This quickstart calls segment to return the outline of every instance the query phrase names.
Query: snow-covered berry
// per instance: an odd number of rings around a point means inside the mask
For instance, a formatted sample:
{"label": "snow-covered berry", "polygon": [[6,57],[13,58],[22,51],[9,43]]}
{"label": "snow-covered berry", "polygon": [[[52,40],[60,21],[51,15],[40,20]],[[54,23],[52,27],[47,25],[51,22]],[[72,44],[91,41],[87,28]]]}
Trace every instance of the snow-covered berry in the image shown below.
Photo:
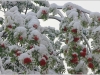
{"label": "snow-covered berry", "polygon": [[28,58],[24,58],[23,62],[25,63],[23,64],[28,64],[32,62],[32,60],[31,59],[27,57]]}
{"label": "snow-covered berry", "polygon": [[89,62],[88,65],[89,68],[94,68],[94,66],[92,62]]}
{"label": "snow-covered berry", "polygon": [[41,59],[40,62],[40,66],[45,66],[46,64],[46,60],[45,59]]}
{"label": "snow-covered berry", "polygon": [[39,39],[37,35],[34,35],[33,39],[36,41],[40,40]]}

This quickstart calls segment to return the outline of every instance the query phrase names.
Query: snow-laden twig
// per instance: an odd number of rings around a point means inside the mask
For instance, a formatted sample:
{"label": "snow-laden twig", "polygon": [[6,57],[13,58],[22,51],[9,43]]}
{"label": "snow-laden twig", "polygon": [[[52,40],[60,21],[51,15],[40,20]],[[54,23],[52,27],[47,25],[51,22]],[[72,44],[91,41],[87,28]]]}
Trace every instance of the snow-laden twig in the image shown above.
{"label": "snow-laden twig", "polygon": [[[50,14],[49,19],[55,19],[59,21],[60,22],[62,22],[60,21],[64,19],[63,18],[56,16],[51,15]],[[42,19],[40,18],[39,18],[37,19]]]}
{"label": "snow-laden twig", "polygon": [[89,48],[89,52],[91,53],[91,49],[87,40],[84,34],[82,32],[81,35]]}
{"label": "snow-laden twig", "polygon": [[58,20],[60,23],[63,18],[56,16],[50,15],[49,18]]}
{"label": "snow-laden twig", "polygon": [[58,10],[58,13],[63,19],[64,17],[60,10]]}
{"label": "snow-laden twig", "polygon": [[[71,3],[71,5],[72,5],[79,10],[85,13],[91,14],[90,13],[92,12],[90,11],[85,9],[78,5],[74,4],[70,2],[66,3],[67,4]],[[64,7],[62,6],[57,6],[57,9],[62,9]]]}
{"label": "snow-laden twig", "polygon": [[26,8],[25,15],[27,13],[28,7],[28,0],[26,0]]}

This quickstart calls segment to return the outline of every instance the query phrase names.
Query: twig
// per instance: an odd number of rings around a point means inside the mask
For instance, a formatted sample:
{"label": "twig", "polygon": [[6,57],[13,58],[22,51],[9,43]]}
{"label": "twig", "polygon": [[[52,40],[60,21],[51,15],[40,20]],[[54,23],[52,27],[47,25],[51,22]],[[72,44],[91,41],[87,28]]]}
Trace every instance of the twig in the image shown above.
{"label": "twig", "polygon": [[85,36],[82,32],[81,35],[89,48],[89,52],[91,53],[91,49],[89,45]]}
{"label": "twig", "polygon": [[26,8],[25,15],[27,13],[28,7],[28,1],[26,0]]}

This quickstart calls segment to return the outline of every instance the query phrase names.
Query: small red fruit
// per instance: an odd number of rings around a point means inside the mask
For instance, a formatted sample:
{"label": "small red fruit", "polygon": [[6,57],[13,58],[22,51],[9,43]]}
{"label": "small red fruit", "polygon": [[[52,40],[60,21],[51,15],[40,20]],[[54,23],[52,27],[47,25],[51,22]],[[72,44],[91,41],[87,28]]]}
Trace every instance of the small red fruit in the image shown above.
{"label": "small red fruit", "polygon": [[19,40],[23,40],[23,37],[21,36],[19,36]]}
{"label": "small red fruit", "polygon": [[72,29],[71,32],[76,33],[77,33],[77,29]]}
{"label": "small red fruit", "polygon": [[82,48],[84,49],[81,51],[86,52],[86,48]]}
{"label": "small red fruit", "polygon": [[88,62],[93,60],[91,59],[93,58],[88,58],[87,60]]}
{"label": "small red fruit", "polygon": [[72,41],[76,42],[80,39],[78,37],[74,37],[74,40]]}
{"label": "small red fruit", "polygon": [[38,41],[40,39],[36,36],[38,35],[34,35],[33,39],[36,41]]}
{"label": "small red fruit", "polygon": [[77,57],[78,55],[75,53],[72,54],[73,57]]}
{"label": "small red fruit", "polygon": [[46,60],[48,60],[48,57],[45,55],[42,56],[45,57]]}
{"label": "small red fruit", "polygon": [[12,28],[12,26],[10,25],[6,26],[9,28]]}
{"label": "small red fruit", "polygon": [[0,44],[1,47],[4,48],[5,48],[5,45],[4,44]]}
{"label": "small red fruit", "polygon": [[76,63],[77,65],[78,61],[78,58],[76,57],[72,59],[71,60],[72,63]]}
{"label": "small red fruit", "polygon": [[28,64],[32,62],[33,61],[29,58],[25,58],[23,62],[25,63],[23,64]]}
{"label": "small red fruit", "polygon": [[14,54],[16,54],[16,56],[20,56],[21,52],[20,54],[18,51]]}
{"label": "small red fruit", "polygon": [[40,66],[45,66],[46,64],[46,63],[45,59],[41,59],[40,62]]}
{"label": "small red fruit", "polygon": [[39,27],[35,24],[32,26],[37,29]]}
{"label": "small red fruit", "polygon": [[86,52],[81,51],[80,54],[80,56],[85,57],[86,56]]}
{"label": "small red fruit", "polygon": [[61,30],[66,31],[67,31],[67,28],[65,27]]}
{"label": "small red fruit", "polygon": [[29,49],[32,49],[33,47],[34,46],[29,46]]}
{"label": "small red fruit", "polygon": [[42,14],[44,14],[44,15],[48,13],[44,10],[42,10]]}
{"label": "small red fruit", "polygon": [[100,17],[99,16],[98,21],[100,21]]}
{"label": "small red fruit", "polygon": [[52,55],[53,53],[53,51],[48,54]]}
{"label": "small red fruit", "polygon": [[94,68],[94,66],[92,62],[89,62],[88,65],[89,68]]}

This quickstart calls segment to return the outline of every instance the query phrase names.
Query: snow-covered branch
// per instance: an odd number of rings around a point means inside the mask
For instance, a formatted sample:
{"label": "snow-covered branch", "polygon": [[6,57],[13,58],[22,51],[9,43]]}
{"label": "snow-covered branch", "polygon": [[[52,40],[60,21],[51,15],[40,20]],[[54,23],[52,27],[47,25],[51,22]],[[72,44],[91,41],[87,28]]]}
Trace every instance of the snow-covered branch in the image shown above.
{"label": "snow-covered branch", "polygon": [[63,18],[56,16],[50,15],[49,18],[58,20],[60,23]]}
{"label": "snow-covered branch", "polygon": [[89,53],[91,53],[91,49],[89,45],[88,41],[83,33],[81,33],[81,35],[89,48]]}
{"label": "snow-covered branch", "polygon": [[69,6],[68,5],[72,6],[85,13],[91,14],[90,13],[92,12],[90,11],[85,9],[80,6],[70,2],[67,3],[63,6],[59,6],[58,4],[57,9],[61,9],[65,6]]}

